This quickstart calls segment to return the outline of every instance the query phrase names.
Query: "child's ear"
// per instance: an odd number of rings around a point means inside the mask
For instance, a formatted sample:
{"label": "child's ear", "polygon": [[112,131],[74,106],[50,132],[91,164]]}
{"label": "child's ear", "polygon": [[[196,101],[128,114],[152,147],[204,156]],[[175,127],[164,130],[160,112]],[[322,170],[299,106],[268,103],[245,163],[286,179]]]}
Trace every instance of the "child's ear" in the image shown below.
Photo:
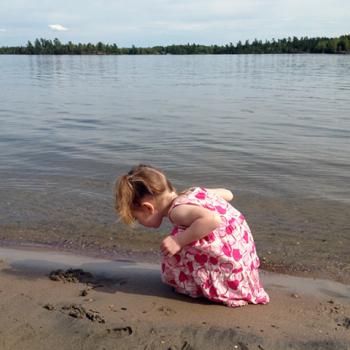
{"label": "child's ear", "polygon": [[155,209],[153,204],[149,202],[143,202],[142,204],[142,208],[144,208],[145,209],[147,213],[152,214],[154,213]]}

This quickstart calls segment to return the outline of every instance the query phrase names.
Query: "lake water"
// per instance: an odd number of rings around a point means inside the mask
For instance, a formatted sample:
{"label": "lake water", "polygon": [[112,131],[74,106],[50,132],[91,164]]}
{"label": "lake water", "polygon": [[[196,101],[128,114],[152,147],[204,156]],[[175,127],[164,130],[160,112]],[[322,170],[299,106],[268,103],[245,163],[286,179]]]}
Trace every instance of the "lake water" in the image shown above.
{"label": "lake water", "polygon": [[0,56],[0,185],[2,189],[61,190],[91,197],[102,197],[101,191],[78,186],[84,181],[112,181],[117,174],[140,162],[153,164],[164,170],[179,188],[195,185],[227,186],[237,191],[245,191],[272,196],[321,197],[350,203],[350,56],[322,55],[209,55],[205,56]]}
{"label": "lake water", "polygon": [[[0,244],[27,242],[53,245],[64,248],[120,255],[124,251],[139,252],[142,256],[159,251],[160,232],[129,231],[117,223],[113,205],[113,184],[116,176],[138,163],[150,163],[164,170],[179,190],[192,186],[229,187],[236,196],[234,205],[245,214],[253,231],[264,268],[291,273],[313,271],[313,275],[350,282],[350,113],[350,55],[225,55],[221,56],[0,56]],[[169,226],[159,229],[168,233]]]}

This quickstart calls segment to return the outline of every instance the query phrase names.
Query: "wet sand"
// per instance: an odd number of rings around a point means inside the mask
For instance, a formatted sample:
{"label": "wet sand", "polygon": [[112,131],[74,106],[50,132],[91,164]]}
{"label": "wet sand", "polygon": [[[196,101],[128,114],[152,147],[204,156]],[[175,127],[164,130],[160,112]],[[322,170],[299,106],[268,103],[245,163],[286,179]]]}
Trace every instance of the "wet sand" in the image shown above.
{"label": "wet sand", "polygon": [[[216,349],[350,349],[350,286],[326,280],[310,279],[277,274],[269,272],[262,272],[262,280],[271,297],[271,304],[263,306],[250,305],[236,309],[232,309],[200,299],[196,300],[176,294],[168,286],[161,284],[158,265],[123,259],[116,256],[111,260],[38,249],[33,250],[0,248],[0,335],[0,348],[4,350],[11,349],[47,349],[53,347],[60,349]],[[66,278],[64,272],[70,268],[84,270],[76,275],[77,280]],[[49,278],[50,271],[62,269],[60,278]]]}
{"label": "wet sand", "polygon": [[[162,238],[171,228],[165,224],[159,231],[146,231],[138,227],[134,231],[117,224],[111,200],[100,202],[96,196],[90,200],[64,192],[3,191],[1,191],[0,226],[0,291],[0,349],[8,350],[57,348],[62,349],[182,349],[256,349],[260,350],[281,349],[350,349],[350,222],[350,206],[345,203],[315,199],[272,198],[246,193],[238,193],[232,204],[244,213],[252,230],[263,270],[262,278],[272,302],[266,306],[251,305],[238,309],[231,309],[202,300],[194,300],[174,293],[160,281],[159,268],[160,257],[159,246]],[[78,275],[78,281],[61,274],[69,268],[83,269],[91,279]],[[59,269],[63,271],[55,281],[49,278],[50,272]],[[111,183],[104,183],[105,198],[110,198]]]}
{"label": "wet sand", "polygon": [[[75,195],[52,193],[17,192],[1,190],[2,207],[0,211],[0,246],[14,247],[19,246],[43,246],[58,250],[82,253],[97,257],[131,256],[139,261],[159,263],[160,259],[159,247],[163,236],[170,231],[170,226],[165,224],[159,231],[146,230],[138,227],[134,230],[128,229],[116,222],[111,195],[112,183],[103,183],[103,188],[95,187],[109,199],[107,202],[101,201],[96,197],[88,201]],[[232,204],[244,213],[253,233],[262,267],[266,270],[306,277],[324,278],[350,284],[350,256],[349,252],[350,240],[350,204],[323,199],[283,198],[275,198],[246,193],[237,193]],[[89,183],[85,186],[93,186]]]}

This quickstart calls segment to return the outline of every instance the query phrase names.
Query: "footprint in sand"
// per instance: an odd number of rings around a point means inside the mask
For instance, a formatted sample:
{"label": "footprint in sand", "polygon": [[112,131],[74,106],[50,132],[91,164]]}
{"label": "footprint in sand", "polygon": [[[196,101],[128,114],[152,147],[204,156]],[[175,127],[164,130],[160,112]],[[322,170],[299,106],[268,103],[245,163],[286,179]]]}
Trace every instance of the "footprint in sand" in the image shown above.
{"label": "footprint in sand", "polygon": [[88,294],[88,290],[87,289],[83,289],[82,291],[81,289],[80,296],[87,296]]}
{"label": "footprint in sand", "polygon": [[349,330],[350,328],[350,317],[344,317],[343,319],[338,321],[337,325],[340,326],[341,326]]}
{"label": "footprint in sand", "polygon": [[160,306],[157,310],[163,313],[167,316],[169,316],[173,314],[176,314],[176,311],[168,307],[162,306]]}
{"label": "footprint in sand", "polygon": [[64,311],[68,312],[68,315],[75,318],[81,319],[86,318],[93,322],[104,323],[106,323],[105,322],[104,318],[100,315],[98,311],[90,309],[91,310],[86,310],[83,306],[75,304],[69,304],[71,305],[66,305],[61,308]]}
{"label": "footprint in sand", "polygon": [[80,282],[84,283],[91,282],[91,280],[93,276],[90,272],[85,272],[84,270],[80,269],[69,269],[65,271],[64,271],[60,269],[59,270],[55,270],[53,271],[49,274],[49,278],[54,281],[61,281],[65,283],[67,282],[76,283]]}
{"label": "footprint in sand", "polygon": [[111,329],[107,329],[107,332],[111,335],[115,336],[118,338],[120,338],[132,335],[133,333],[133,329],[129,326],[125,326],[127,327],[116,327]]}
{"label": "footprint in sand", "polygon": [[181,350],[194,350],[194,348],[186,341],[185,341],[181,348]]}
{"label": "footprint in sand", "polygon": [[54,304],[53,306],[51,303],[48,303],[46,304],[42,307],[50,311],[55,310]]}

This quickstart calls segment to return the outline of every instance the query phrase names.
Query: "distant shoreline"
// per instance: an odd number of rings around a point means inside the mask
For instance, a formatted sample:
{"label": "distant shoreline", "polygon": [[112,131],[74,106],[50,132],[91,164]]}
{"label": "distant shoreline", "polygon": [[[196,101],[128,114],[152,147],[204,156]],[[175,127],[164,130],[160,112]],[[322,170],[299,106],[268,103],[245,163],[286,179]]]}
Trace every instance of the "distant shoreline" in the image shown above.
{"label": "distant shoreline", "polygon": [[95,44],[89,43],[74,43],[70,41],[67,43],[62,43],[57,37],[53,40],[49,39],[39,38],[35,39],[34,42],[28,41],[26,46],[0,47],[0,54],[23,55],[201,55],[208,54],[212,55],[229,54],[300,54],[304,53],[321,54],[350,54],[350,34],[331,38],[325,37],[316,37],[312,38],[304,37],[299,38],[295,37],[291,37],[280,39],[265,40],[265,41],[255,39],[250,43],[248,39],[244,43],[239,40],[235,46],[232,42],[225,45],[204,45],[192,43],[164,46],[160,45],[149,47],[137,47],[135,46],[123,48],[114,43],[110,44],[99,42]]}
{"label": "distant shoreline", "polygon": [[76,53],[68,54],[28,54],[22,53],[24,54],[14,53],[0,53],[0,56],[204,56],[202,55],[209,56],[245,56],[252,55],[256,56],[277,55],[334,55],[338,55],[343,56],[350,55],[350,52],[323,53],[315,53],[300,52],[296,53],[259,53],[261,54],[253,53],[227,54],[139,54],[135,55],[131,54],[110,54],[102,53],[80,54],[74,54]]}

